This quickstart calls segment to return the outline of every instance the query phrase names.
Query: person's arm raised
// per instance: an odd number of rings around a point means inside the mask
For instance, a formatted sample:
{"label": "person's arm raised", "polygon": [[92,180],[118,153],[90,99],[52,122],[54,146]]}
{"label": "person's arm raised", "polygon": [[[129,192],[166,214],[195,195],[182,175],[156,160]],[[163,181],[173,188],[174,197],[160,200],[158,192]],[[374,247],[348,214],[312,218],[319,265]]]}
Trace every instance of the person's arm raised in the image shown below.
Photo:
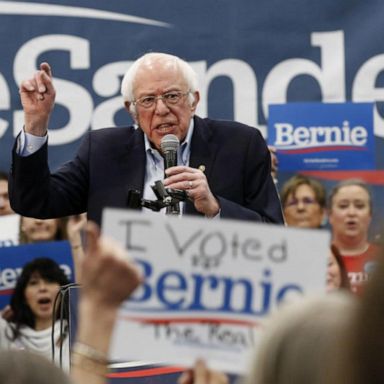
{"label": "person's arm raised", "polygon": [[36,136],[45,136],[47,132],[50,115],[53,109],[55,101],[55,91],[52,80],[52,73],[51,68],[48,63],[45,62],[40,65],[40,70],[37,71],[32,78],[23,81],[20,86],[19,93],[24,112],[25,126],[24,128],[26,132]]}
{"label": "person's arm raised", "polygon": [[72,352],[72,364],[71,375],[76,383],[103,384],[107,382],[105,375],[107,371],[108,352],[114,325],[116,320],[118,309],[123,301],[127,299],[140,283],[142,279],[137,269],[128,259],[126,251],[111,240],[99,236],[98,227],[93,223],[87,223],[87,244],[84,258],[81,267],[82,282],[78,310],[79,319],[76,340]]}

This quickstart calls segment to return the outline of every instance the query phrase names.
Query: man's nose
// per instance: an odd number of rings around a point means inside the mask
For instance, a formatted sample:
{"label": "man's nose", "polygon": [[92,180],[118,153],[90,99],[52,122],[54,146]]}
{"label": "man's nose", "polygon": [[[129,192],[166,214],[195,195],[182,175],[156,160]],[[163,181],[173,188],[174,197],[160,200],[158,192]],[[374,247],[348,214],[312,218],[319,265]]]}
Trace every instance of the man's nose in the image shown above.
{"label": "man's nose", "polygon": [[169,112],[169,108],[165,102],[163,98],[159,97],[155,100],[155,110],[157,114],[166,114]]}

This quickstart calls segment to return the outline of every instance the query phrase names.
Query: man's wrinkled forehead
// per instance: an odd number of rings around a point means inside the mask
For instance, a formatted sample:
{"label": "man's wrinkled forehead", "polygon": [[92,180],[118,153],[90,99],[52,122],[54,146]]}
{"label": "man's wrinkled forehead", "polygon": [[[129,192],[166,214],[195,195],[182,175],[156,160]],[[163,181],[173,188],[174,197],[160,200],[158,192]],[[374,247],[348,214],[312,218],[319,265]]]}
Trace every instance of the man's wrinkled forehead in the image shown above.
{"label": "man's wrinkled forehead", "polygon": [[171,58],[155,57],[157,58],[149,58],[142,63],[137,70],[135,77],[133,80],[133,88],[134,90],[141,85],[141,83],[151,76],[156,75],[160,76],[160,72],[164,77],[164,79],[171,77],[178,77],[183,78],[183,75],[175,59]]}
{"label": "man's wrinkled forehead", "polygon": [[143,60],[138,69],[138,72],[143,71],[151,71],[156,70],[160,68],[168,70],[178,70],[178,66],[177,59],[173,57],[163,56],[151,56]]}

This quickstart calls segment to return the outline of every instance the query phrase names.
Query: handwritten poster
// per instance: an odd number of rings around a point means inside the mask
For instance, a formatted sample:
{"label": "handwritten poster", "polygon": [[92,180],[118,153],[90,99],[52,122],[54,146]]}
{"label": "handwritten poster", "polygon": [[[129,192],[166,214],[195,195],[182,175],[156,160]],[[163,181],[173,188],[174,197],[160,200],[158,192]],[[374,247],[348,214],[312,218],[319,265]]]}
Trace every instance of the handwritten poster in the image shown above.
{"label": "handwritten poster", "polygon": [[161,363],[191,365],[197,357],[204,357],[211,367],[239,374],[244,372],[250,354],[257,346],[265,317],[280,305],[309,292],[325,292],[326,264],[328,253],[329,235],[327,231],[307,231],[279,226],[226,220],[211,220],[196,218],[175,218],[117,209],[106,209],[103,218],[103,232],[121,242],[142,271],[144,282],[121,308],[109,357],[115,361],[146,359]]}

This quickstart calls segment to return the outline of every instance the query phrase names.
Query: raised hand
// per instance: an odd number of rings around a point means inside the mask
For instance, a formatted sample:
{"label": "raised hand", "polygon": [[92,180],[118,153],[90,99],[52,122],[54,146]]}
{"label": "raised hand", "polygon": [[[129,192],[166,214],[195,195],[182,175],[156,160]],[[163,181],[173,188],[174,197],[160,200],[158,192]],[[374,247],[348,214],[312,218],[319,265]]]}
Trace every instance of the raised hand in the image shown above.
{"label": "raised hand", "polygon": [[21,83],[19,91],[25,119],[25,132],[38,136],[44,136],[46,133],[48,128],[49,118],[54,106],[56,92],[53,86],[52,79],[52,72],[48,63],[45,62],[40,65],[40,70],[37,71],[32,78],[25,80]]}
{"label": "raised hand", "polygon": [[128,260],[127,252],[120,246],[111,239],[100,236],[97,225],[93,222],[89,222],[86,227],[87,237],[87,244],[84,259],[81,267],[82,283],[83,287],[82,292],[82,297],[93,303],[98,310],[109,308],[110,310],[115,309],[132,293],[141,282],[141,275],[138,269],[133,263]]}
{"label": "raised hand", "polygon": [[87,217],[85,213],[77,215],[75,215],[68,217],[67,225],[66,228],[69,242],[70,242],[72,247],[77,247],[78,245],[82,246],[82,231],[84,230],[87,223]]}
{"label": "raised hand", "polygon": [[[128,260],[126,250],[110,239],[100,236],[98,227],[95,223],[89,222],[86,228],[87,235],[86,240],[87,245],[84,258],[81,266],[82,284],[78,307],[78,323],[76,339],[73,349],[71,374],[74,382],[84,384],[84,383],[103,384],[108,383],[106,378],[108,354],[113,330],[117,316],[118,309],[122,302],[127,299],[137,286],[141,283],[142,277],[135,265]],[[91,353],[78,353],[81,345],[81,350],[94,351]]]}
{"label": "raised hand", "polygon": [[71,249],[74,265],[76,282],[81,284],[82,280],[81,272],[82,268],[81,267],[84,259],[83,236],[83,232],[86,226],[87,222],[87,218],[86,213],[82,213],[84,214],[69,216],[66,227],[67,234]]}

